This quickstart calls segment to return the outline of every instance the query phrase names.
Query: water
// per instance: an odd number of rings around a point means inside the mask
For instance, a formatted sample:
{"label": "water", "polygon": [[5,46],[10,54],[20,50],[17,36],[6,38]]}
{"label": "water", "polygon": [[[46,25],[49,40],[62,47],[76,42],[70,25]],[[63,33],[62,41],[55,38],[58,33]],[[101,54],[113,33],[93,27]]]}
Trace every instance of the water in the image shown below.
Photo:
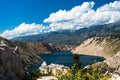
{"label": "water", "polygon": [[[41,54],[39,55],[43,60],[38,64],[34,66],[29,67],[28,70],[31,71],[38,69],[43,61],[47,61],[46,62],[48,65],[52,63],[59,64],[60,64],[71,67],[73,64],[73,54],[69,51],[63,51],[61,52],[57,52],[49,54]],[[89,64],[93,64],[95,60],[96,61],[99,62],[97,61],[102,61],[105,59],[102,57],[91,56],[85,55],[79,55],[80,59],[81,62],[83,66],[85,66]]]}

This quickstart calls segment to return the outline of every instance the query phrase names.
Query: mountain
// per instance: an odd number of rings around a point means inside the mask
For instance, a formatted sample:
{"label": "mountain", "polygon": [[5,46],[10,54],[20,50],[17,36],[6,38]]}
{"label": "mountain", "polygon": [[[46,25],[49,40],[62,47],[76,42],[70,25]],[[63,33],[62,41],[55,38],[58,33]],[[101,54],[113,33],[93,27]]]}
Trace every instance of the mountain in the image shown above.
{"label": "mountain", "polygon": [[7,46],[7,42],[2,38],[0,38],[0,80],[21,80],[25,74],[25,71],[23,66],[24,66],[22,63],[22,61],[19,55],[20,54],[17,48],[16,49],[12,48],[8,45]]}
{"label": "mountain", "polygon": [[97,69],[101,69],[103,71],[107,70],[106,71],[105,75],[106,74],[110,74],[109,73],[111,74],[112,72],[112,78],[115,78],[113,79],[109,79],[112,80],[120,80],[116,78],[119,77],[120,79],[120,74],[119,76],[120,72],[120,36],[116,35],[117,36],[113,35],[115,36],[110,36],[98,37],[90,38],[82,42],[82,44],[81,44],[73,50],[71,51],[75,54],[89,55],[96,56],[100,56],[106,58],[103,62],[98,62],[94,64],[90,65],[84,67],[84,69],[86,68],[88,69],[95,65],[99,68]]}
{"label": "mountain", "polygon": [[[119,66],[120,66],[119,63],[120,58],[118,57],[120,49],[120,22],[116,22],[118,23],[114,23],[102,25],[98,25],[92,26],[88,28],[83,28],[75,31],[69,30],[64,30],[42,34],[34,35],[30,36],[18,37],[12,39],[12,41],[11,41],[1,38],[1,43],[5,43],[11,50],[10,50],[6,51],[6,50],[8,48],[6,48],[0,47],[1,51],[0,52],[1,54],[2,52],[2,57],[6,58],[5,60],[2,58],[0,58],[1,64],[2,62],[0,73],[0,79],[2,75],[5,79],[6,78],[5,76],[6,70],[10,70],[10,72],[8,75],[11,73],[15,73],[9,76],[17,78],[12,80],[18,80],[23,77],[26,71],[23,69],[31,65],[34,65],[39,62],[40,59],[37,54],[42,53],[46,53],[46,54],[57,51],[64,50],[71,50],[74,48],[73,52],[79,54],[79,53],[83,53],[87,55],[92,55],[105,57],[107,60],[108,61],[104,61],[108,66],[110,65],[114,65],[116,64],[115,68]],[[7,65],[5,68],[2,64]],[[18,62],[20,62],[20,64],[16,65]],[[7,59],[8,61],[9,62],[5,63]],[[5,54],[2,50],[5,50]],[[5,57],[6,55],[11,57]],[[11,68],[15,66],[17,68]],[[19,73],[18,72],[20,73],[19,75],[15,75]],[[18,66],[22,66],[20,67],[18,69]],[[12,54],[12,57],[9,55]],[[14,59],[15,56],[16,62]],[[74,47],[79,46],[76,48]],[[111,63],[114,62],[114,64]],[[22,73],[24,74],[21,75],[21,74]],[[110,66],[113,67],[115,66]],[[5,80],[4,78],[3,80]],[[18,42],[15,42],[16,41]],[[116,57],[113,57],[114,56]],[[11,65],[12,64],[14,65]]]}
{"label": "mountain", "polygon": [[55,51],[59,51],[61,48],[59,50],[59,47],[57,47],[51,44],[34,42],[35,43],[31,42],[27,43],[28,42],[16,42],[10,41],[4,38],[0,37],[0,80],[22,80],[22,79],[25,75],[27,72],[27,67],[29,67],[29,66],[37,64],[41,59],[38,55],[38,54],[42,53],[47,54]]}
{"label": "mountain", "polygon": [[54,32],[50,32],[48,33],[35,35],[29,36],[25,36],[13,38],[12,40],[16,41],[29,42],[44,42],[60,45],[68,45],[77,46],[85,40],[89,38],[99,36],[114,35],[120,35],[120,22],[115,22],[117,23],[113,23],[102,25],[97,25],[86,28],[82,28],[78,30],[74,31],[70,30],[63,30]]}
{"label": "mountain", "polygon": [[103,37],[96,37],[85,40],[82,44],[79,45],[81,46],[76,47],[72,52],[76,54],[92,55],[97,56],[101,56],[107,58],[108,58],[114,55],[120,51],[120,36],[105,36]]}

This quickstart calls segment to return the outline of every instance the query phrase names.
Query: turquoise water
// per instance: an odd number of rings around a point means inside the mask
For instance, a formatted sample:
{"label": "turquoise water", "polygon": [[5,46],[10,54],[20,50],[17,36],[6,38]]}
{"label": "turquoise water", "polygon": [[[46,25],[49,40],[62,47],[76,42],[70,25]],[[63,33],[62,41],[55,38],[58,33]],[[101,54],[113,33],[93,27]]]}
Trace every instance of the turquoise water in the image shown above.
{"label": "turquoise water", "polygon": [[[69,51],[64,51],[60,52],[57,52],[49,54],[42,54],[38,55],[42,58],[42,61],[38,64],[34,66],[29,67],[28,70],[31,71],[38,69],[43,61],[47,61],[46,62],[48,65],[52,63],[59,64],[60,64],[71,67],[73,64],[73,54]],[[98,61],[96,62],[101,61],[102,61],[105,59],[102,57],[91,56],[85,55],[80,55],[79,54],[80,60],[83,66],[87,66],[86,65],[94,63],[94,61]]]}

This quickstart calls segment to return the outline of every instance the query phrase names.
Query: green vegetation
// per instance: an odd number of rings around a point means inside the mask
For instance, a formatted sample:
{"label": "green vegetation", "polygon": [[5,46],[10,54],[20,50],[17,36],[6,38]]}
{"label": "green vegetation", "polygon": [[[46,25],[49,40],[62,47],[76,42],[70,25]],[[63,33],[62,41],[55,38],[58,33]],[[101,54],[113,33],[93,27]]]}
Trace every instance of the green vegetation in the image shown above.
{"label": "green vegetation", "polygon": [[112,72],[110,71],[113,69],[109,69],[107,65],[108,64],[103,63],[103,62],[98,64],[96,63],[92,65],[88,68],[83,68],[80,62],[79,56],[77,54],[73,55],[73,57],[74,64],[71,68],[67,69],[67,72],[65,73],[60,72],[62,71],[56,70],[56,75],[54,75],[50,72],[47,74],[41,74],[39,70],[38,70],[31,72],[30,73],[29,77],[24,77],[26,78],[22,80],[35,80],[40,77],[43,76],[55,76],[55,77],[59,79],[57,80],[109,80],[107,79],[111,77],[111,75],[107,74],[105,76],[106,71]]}
{"label": "green vegetation", "polygon": [[33,71],[28,73],[30,74],[26,74],[23,79],[24,80],[38,80],[36,79],[42,76],[51,76],[52,74],[52,72],[48,72],[48,74],[43,74],[39,71],[41,70],[37,70]]}
{"label": "green vegetation", "polygon": [[96,63],[90,66],[89,68],[85,69],[82,67],[79,57],[76,53],[73,57],[74,65],[70,68],[69,68],[65,74],[63,74],[59,71],[57,70],[55,77],[59,78],[57,79],[60,80],[109,80],[107,79],[111,77],[112,76],[108,74],[104,75],[106,72],[106,71],[110,71],[112,69],[109,69],[107,65],[104,63],[96,64]]}
{"label": "green vegetation", "polygon": [[79,56],[76,54],[74,54],[73,57],[73,64],[75,65],[71,66],[75,68],[74,69],[72,73],[75,74],[78,70],[82,68],[82,64],[81,64]]}
{"label": "green vegetation", "polygon": [[95,65],[90,69],[85,69],[87,70],[83,69],[80,69],[76,71],[77,72],[73,74],[73,72],[75,69],[74,65],[71,69],[68,69],[66,74],[61,74],[58,70],[56,75],[55,77],[59,78],[57,79],[59,80],[109,80],[107,79],[111,77],[111,75],[104,75],[105,73],[105,71],[100,69]]}
{"label": "green vegetation", "polygon": [[[65,74],[63,74],[58,70],[57,69],[55,77],[59,79],[57,80],[109,80],[107,79],[111,77],[111,75],[107,74],[108,75],[104,75],[106,71],[106,70],[99,68],[98,67],[95,63],[90,69],[82,69],[82,68],[77,70],[75,65],[73,66],[71,67],[73,68],[69,68]],[[40,77],[43,76],[52,76],[52,73],[45,74],[41,74],[39,70],[34,70],[36,71],[30,72],[30,74],[25,76],[23,79],[24,80],[35,80]]]}
{"label": "green vegetation", "polygon": [[109,36],[111,37],[107,38],[107,44],[109,44],[105,46],[105,52],[108,56],[108,54],[111,56],[115,54],[119,51],[120,51],[120,36]]}

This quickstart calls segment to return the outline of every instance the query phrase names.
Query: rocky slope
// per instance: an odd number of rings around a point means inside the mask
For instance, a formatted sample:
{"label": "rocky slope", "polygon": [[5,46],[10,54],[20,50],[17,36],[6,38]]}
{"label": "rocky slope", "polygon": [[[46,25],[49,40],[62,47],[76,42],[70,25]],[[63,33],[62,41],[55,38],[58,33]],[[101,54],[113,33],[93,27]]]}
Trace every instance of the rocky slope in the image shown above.
{"label": "rocky slope", "polygon": [[120,36],[107,36],[105,37],[97,37],[88,39],[85,41],[79,46],[75,49],[74,48],[73,53],[79,54],[92,55],[97,56],[101,56],[107,58],[108,58],[112,56],[118,52],[119,50],[120,52]]}
{"label": "rocky slope", "polygon": [[[108,36],[104,37],[97,37],[88,39],[85,41],[79,46],[75,49],[72,51],[76,54],[83,54],[88,55],[101,56],[106,58],[107,59],[102,62],[98,62],[96,63],[98,67],[98,68],[102,68],[102,70],[107,70],[106,74],[105,75],[110,73],[111,74],[112,74],[112,78],[108,79],[111,80],[119,80],[120,78],[120,36]],[[90,68],[91,66],[89,65],[84,68]],[[112,72],[111,71],[112,69]]]}
{"label": "rocky slope", "polygon": [[16,49],[12,48],[8,45],[7,44],[5,41],[0,39],[0,80],[21,80],[25,74],[25,72],[20,56],[20,54],[17,48]]}
{"label": "rocky slope", "polygon": [[63,50],[65,49],[61,49],[59,46],[55,46],[51,44],[41,43],[36,43],[30,42],[32,43],[18,42],[13,42],[5,39],[1,37],[0,38],[0,80],[21,80],[24,76],[27,70],[25,69],[28,67],[32,65],[33,65],[37,64],[40,60],[40,57],[37,55],[41,53],[47,54],[55,51]]}
{"label": "rocky slope", "polygon": [[119,52],[112,57],[111,57],[104,61],[106,64],[107,62],[107,64],[110,68],[114,68],[119,71],[119,77],[120,75],[120,50]]}
{"label": "rocky slope", "polygon": [[1,38],[1,41],[4,41],[8,46],[12,48],[19,49],[20,57],[21,58],[23,63],[25,63],[25,66],[28,66],[33,65],[39,62],[40,61],[40,57],[39,59],[38,54],[44,53],[45,54],[46,54],[58,51],[69,49],[68,47],[55,46],[51,44],[44,43],[34,42],[15,42],[7,40],[3,38]]}
{"label": "rocky slope", "polygon": [[[107,59],[102,62],[95,63],[98,64],[96,65],[103,67],[103,70],[107,69],[107,72],[103,75],[109,74],[113,76],[108,80],[120,80],[120,51],[118,52],[116,52],[118,53],[113,56]],[[112,68],[112,73],[111,71]],[[106,65],[106,66],[105,67],[105,65]]]}

